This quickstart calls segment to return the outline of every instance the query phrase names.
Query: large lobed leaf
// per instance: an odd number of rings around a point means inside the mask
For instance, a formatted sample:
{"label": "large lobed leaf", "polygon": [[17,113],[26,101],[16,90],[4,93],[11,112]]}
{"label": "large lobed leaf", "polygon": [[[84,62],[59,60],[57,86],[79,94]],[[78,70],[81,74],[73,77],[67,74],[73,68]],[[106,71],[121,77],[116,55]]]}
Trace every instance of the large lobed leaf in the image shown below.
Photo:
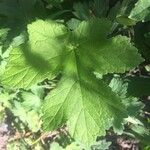
{"label": "large lobed leaf", "polygon": [[87,146],[95,140],[97,135],[104,135],[106,130],[111,126],[113,120],[121,123],[123,117],[126,117],[126,111],[124,108],[120,98],[106,85],[101,80],[97,80],[93,74],[94,71],[104,74],[117,72],[118,73],[122,73],[133,68],[143,61],[143,60],[138,53],[136,48],[132,45],[127,37],[119,36],[121,35],[112,38],[108,38],[109,30],[111,27],[111,22],[105,19],[95,19],[87,22],[83,21],[74,31],[67,31],[63,25],[50,21],[46,21],[38,20],[28,26],[29,39],[28,48],[23,48],[24,45],[19,48],[13,49],[10,55],[5,74],[4,73],[2,82],[14,87],[18,87],[27,88],[33,84],[43,80],[47,77],[50,78],[61,70],[63,76],[58,84],[57,88],[52,91],[46,98],[43,108],[44,116],[43,115],[44,127],[45,129],[50,130],[56,129],[67,122],[71,135],[78,140],[84,142]]}

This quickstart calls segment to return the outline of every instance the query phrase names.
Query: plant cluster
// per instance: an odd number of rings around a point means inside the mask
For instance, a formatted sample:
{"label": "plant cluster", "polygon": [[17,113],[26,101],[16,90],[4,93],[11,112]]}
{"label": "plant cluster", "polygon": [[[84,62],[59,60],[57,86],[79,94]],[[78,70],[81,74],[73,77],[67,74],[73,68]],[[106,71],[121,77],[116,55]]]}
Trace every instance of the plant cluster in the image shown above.
{"label": "plant cluster", "polygon": [[[106,141],[104,136],[111,132],[110,134],[125,135],[139,140],[141,149],[149,150],[150,146],[149,140],[150,136],[149,131],[150,120],[149,116],[150,74],[150,1],[146,0],[89,0],[85,1],[77,0],[73,1],[65,0],[0,0],[0,48],[1,52],[0,56],[1,60],[0,69],[0,81],[1,85],[0,90],[0,121],[7,123],[14,132],[11,136],[12,138],[7,145],[7,149],[24,149],[43,150],[41,149],[72,150],[79,150],[83,149],[88,150],[100,150],[111,149],[112,141]],[[15,138],[16,133],[20,134]]]}

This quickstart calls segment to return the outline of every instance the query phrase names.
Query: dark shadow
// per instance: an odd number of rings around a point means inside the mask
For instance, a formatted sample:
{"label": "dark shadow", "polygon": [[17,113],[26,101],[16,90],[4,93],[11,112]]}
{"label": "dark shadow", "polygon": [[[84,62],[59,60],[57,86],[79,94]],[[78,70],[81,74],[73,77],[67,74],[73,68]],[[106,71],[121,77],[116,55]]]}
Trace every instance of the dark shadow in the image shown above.
{"label": "dark shadow", "polygon": [[30,45],[28,44],[23,44],[22,46],[21,44],[21,49],[28,64],[32,66],[34,68],[41,72],[45,72],[49,70],[50,69],[50,65],[48,61],[41,57],[40,55],[32,53],[31,50]]}
{"label": "dark shadow", "polygon": [[18,36],[21,33],[26,30],[26,26],[37,18],[42,18],[43,20],[46,16],[46,10],[44,7],[44,5],[41,0],[35,0],[37,1],[29,0],[0,0],[0,28],[8,28],[10,29],[2,45],[3,52],[8,48],[14,37]]}
{"label": "dark shadow", "polygon": [[150,92],[150,78],[145,76],[146,77],[129,77],[127,78],[128,84],[128,94],[136,97],[143,96],[143,95],[145,96],[149,96]]}

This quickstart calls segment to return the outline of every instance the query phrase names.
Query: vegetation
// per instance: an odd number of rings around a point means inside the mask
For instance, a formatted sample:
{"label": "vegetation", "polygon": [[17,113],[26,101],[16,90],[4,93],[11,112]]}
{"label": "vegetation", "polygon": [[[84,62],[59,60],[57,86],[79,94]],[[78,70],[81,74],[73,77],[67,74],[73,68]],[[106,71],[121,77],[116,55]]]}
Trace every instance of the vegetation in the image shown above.
{"label": "vegetation", "polygon": [[[119,146],[115,146],[115,142],[110,137],[116,138],[121,136],[138,141],[138,147],[142,150],[150,150],[150,132],[149,134],[150,120],[149,104],[150,96],[150,1],[146,0],[88,0],[84,1],[78,0],[73,1],[65,0],[0,0],[0,48],[1,52],[0,79],[0,122],[7,124],[7,135],[9,131],[9,139],[6,146],[8,150],[64,150],[92,150],[119,149]],[[133,149],[133,144],[129,147],[121,147],[125,149]]]}

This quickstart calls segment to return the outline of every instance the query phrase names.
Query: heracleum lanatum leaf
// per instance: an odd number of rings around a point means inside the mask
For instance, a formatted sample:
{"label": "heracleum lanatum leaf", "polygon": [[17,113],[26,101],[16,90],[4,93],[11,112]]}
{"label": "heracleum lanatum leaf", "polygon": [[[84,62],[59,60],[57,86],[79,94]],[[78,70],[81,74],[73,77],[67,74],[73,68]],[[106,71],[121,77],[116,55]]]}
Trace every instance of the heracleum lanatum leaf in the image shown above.
{"label": "heracleum lanatum leaf", "polygon": [[[21,55],[18,60],[22,67],[17,66],[16,61],[17,57],[11,54],[9,60],[4,76],[3,83],[11,85],[15,87],[28,87],[32,84],[40,81],[45,78],[50,78],[54,74],[58,73],[58,71],[62,71],[62,77],[56,89],[53,90],[46,98],[43,108],[43,124],[45,129],[50,130],[56,129],[67,122],[68,127],[71,135],[77,140],[88,145],[92,143],[96,139],[97,135],[105,135],[105,130],[112,126],[112,121],[117,119],[117,122],[121,122],[124,117],[127,117],[126,112],[120,98],[106,85],[100,80],[96,79],[93,73],[95,70],[101,74],[114,73],[122,73],[133,68],[143,61],[137,50],[130,42],[128,38],[120,35],[109,39],[107,36],[111,27],[111,22],[105,19],[95,19],[90,21],[84,21],[73,31],[67,31],[63,25],[50,21],[46,21],[38,20],[28,26],[29,40],[28,44],[30,47],[29,51],[32,55],[28,58],[26,54],[28,50],[24,51],[25,55]],[[25,79],[25,84],[20,85],[22,74],[15,75],[15,73],[27,67],[31,73],[26,72],[23,77]],[[36,76],[36,79],[31,82],[26,79]],[[11,53],[15,53],[19,50],[14,49]],[[22,48],[18,51],[22,53]],[[37,55],[41,59],[36,59]],[[30,61],[27,60],[31,57]],[[16,64],[12,66],[11,64]]]}

